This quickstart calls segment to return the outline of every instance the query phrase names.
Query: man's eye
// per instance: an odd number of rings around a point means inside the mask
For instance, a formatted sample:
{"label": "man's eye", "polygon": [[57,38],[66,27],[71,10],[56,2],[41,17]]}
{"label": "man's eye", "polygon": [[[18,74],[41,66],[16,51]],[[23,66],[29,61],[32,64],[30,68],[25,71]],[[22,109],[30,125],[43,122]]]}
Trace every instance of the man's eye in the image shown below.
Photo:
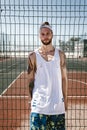
{"label": "man's eye", "polygon": [[41,34],[42,36],[47,35],[45,36],[51,35],[49,33],[45,34],[43,33]]}
{"label": "man's eye", "polygon": [[43,37],[45,34],[42,34]]}

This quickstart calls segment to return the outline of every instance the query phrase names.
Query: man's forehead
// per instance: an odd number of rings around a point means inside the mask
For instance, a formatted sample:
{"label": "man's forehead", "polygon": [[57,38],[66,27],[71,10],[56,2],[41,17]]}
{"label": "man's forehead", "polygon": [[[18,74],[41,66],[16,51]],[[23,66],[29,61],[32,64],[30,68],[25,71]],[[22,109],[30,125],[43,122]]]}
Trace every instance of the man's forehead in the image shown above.
{"label": "man's forehead", "polygon": [[42,33],[50,32],[48,33],[53,32],[49,29],[44,27],[44,29],[43,27],[40,31],[41,33],[44,32]]}

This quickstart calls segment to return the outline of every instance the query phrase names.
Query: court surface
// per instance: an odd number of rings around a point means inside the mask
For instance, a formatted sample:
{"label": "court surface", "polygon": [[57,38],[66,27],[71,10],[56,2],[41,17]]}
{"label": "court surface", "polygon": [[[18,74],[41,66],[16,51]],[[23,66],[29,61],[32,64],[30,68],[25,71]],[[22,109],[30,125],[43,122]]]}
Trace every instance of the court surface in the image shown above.
{"label": "court surface", "polygon": [[[27,74],[26,72],[22,72],[17,78],[9,87],[6,91],[4,91],[0,97],[0,117],[0,130],[20,130],[29,130],[29,121],[30,105],[30,101],[27,84]],[[70,88],[68,90],[68,110],[66,113],[66,122],[67,130],[86,130],[87,128],[87,96],[86,98],[87,92],[87,84],[84,80],[84,77],[81,82],[79,79],[85,75],[87,75],[87,73],[78,73],[78,74],[74,72],[72,76],[72,73],[68,73],[69,80],[68,78],[68,80]],[[76,76],[75,79],[75,80],[70,79],[73,75]],[[76,78],[76,77],[78,77],[78,81]],[[78,85],[79,89],[77,87]],[[81,89],[80,90],[80,91],[77,90]],[[74,88],[73,86],[74,84]]]}

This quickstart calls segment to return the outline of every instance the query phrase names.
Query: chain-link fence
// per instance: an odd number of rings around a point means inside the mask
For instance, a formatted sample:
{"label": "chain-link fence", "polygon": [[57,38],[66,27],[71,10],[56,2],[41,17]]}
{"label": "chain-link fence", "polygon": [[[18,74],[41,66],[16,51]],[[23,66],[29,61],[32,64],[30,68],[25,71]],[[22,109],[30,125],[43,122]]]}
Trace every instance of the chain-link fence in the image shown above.
{"label": "chain-link fence", "polygon": [[28,53],[33,50],[39,47],[41,44],[39,37],[39,28],[41,23],[47,21],[51,24],[53,31],[53,45],[58,48],[62,49],[65,52],[67,60],[68,78],[68,109],[66,113],[66,130],[87,130],[87,0],[53,0],[55,1],[49,0],[0,0],[0,96],[0,130],[29,130],[29,122],[30,102],[28,94],[27,81],[27,72],[26,74],[27,67],[27,63]]}

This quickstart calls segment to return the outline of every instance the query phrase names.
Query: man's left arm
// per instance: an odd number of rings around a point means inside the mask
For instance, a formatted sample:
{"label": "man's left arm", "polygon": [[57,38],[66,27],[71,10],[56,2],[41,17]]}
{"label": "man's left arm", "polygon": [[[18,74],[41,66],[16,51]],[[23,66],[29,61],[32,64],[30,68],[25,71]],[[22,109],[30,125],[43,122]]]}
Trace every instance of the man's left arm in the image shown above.
{"label": "man's left arm", "polygon": [[62,51],[61,53],[61,65],[62,79],[62,88],[64,99],[65,107],[65,109],[66,111],[68,106],[67,105],[67,93],[68,81],[67,74],[66,61],[66,57],[64,53]]}

